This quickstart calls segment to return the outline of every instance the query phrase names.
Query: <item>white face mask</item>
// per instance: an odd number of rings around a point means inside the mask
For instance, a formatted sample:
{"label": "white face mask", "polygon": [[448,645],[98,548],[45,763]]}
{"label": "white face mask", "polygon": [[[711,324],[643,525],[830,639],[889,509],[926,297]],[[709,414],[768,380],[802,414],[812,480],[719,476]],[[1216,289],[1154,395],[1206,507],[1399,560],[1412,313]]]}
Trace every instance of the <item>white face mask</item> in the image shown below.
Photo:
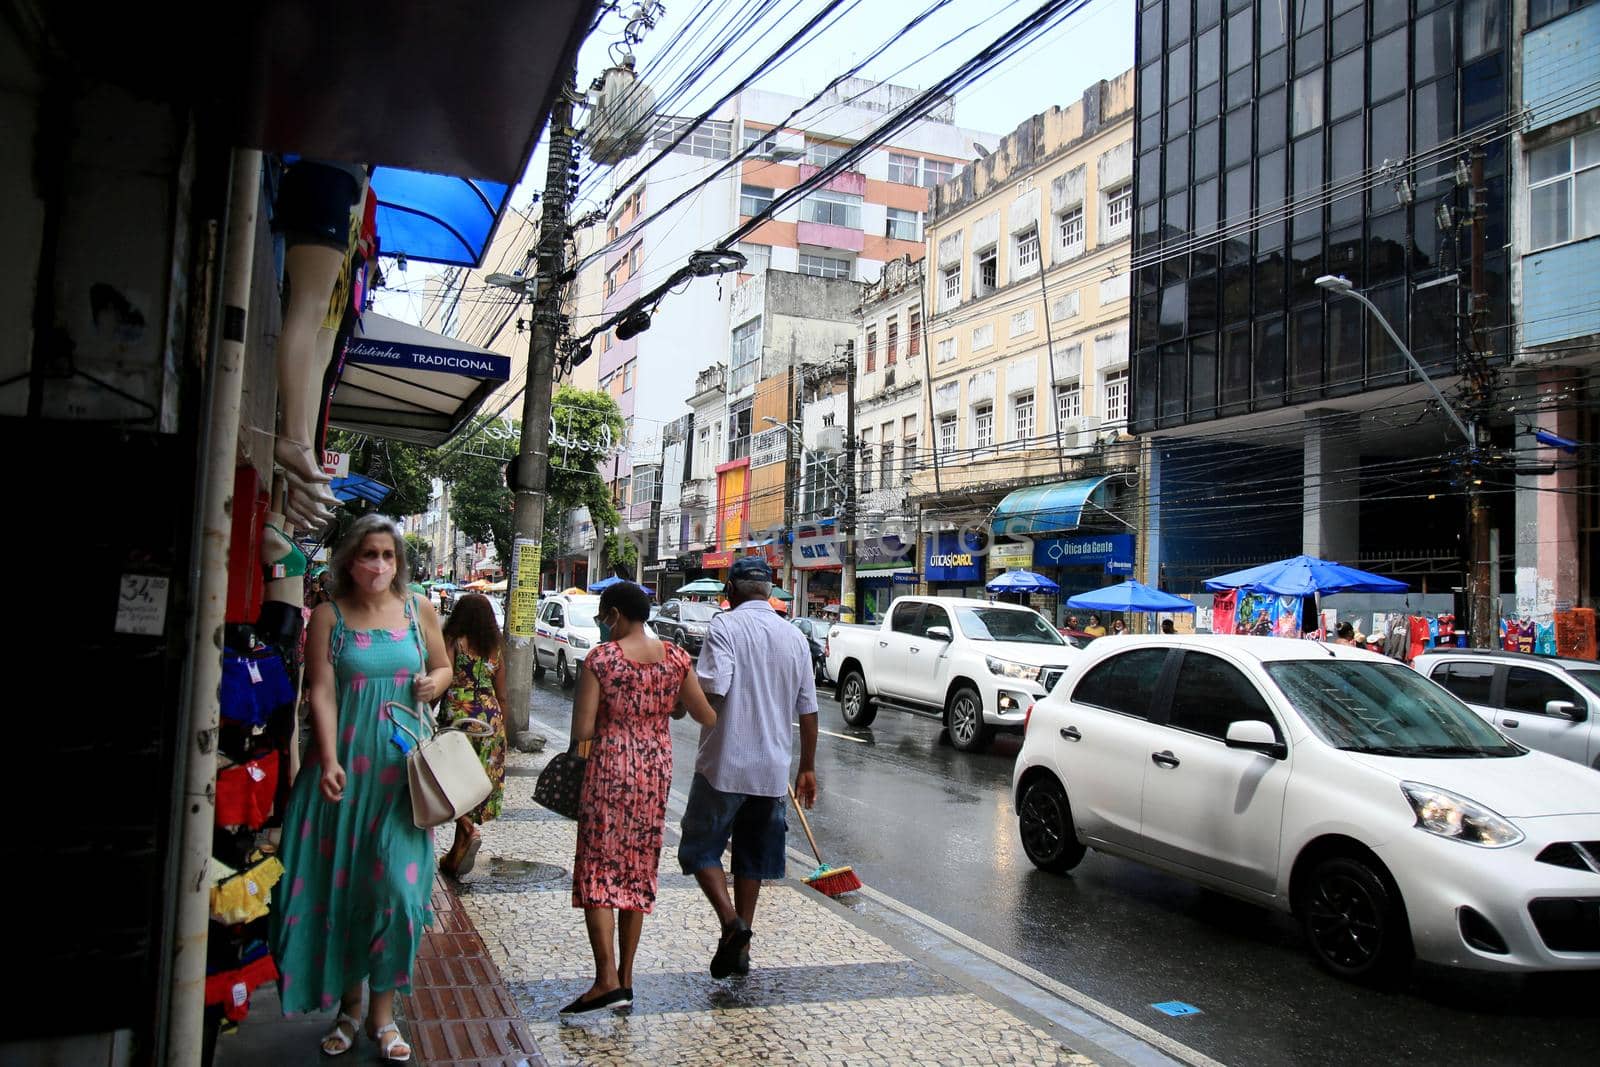
{"label": "white face mask", "polygon": [[391,585],[396,565],[391,561],[380,560],[358,560],[352,567],[353,575],[358,585],[369,592],[376,593],[381,592]]}

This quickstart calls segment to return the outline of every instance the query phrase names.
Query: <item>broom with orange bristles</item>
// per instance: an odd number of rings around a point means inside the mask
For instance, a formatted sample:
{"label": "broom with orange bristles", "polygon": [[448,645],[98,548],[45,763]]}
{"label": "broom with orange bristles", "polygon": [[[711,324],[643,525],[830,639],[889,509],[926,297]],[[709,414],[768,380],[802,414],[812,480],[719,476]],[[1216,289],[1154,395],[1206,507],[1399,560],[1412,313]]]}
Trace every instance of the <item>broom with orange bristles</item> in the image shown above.
{"label": "broom with orange bristles", "polygon": [[819,866],[801,881],[831,898],[862,889],[863,884],[851,866],[831,867],[823,862],[817,843],[804,811],[795,794],[791,785],[788,793],[799,817],[806,836],[818,861]]}

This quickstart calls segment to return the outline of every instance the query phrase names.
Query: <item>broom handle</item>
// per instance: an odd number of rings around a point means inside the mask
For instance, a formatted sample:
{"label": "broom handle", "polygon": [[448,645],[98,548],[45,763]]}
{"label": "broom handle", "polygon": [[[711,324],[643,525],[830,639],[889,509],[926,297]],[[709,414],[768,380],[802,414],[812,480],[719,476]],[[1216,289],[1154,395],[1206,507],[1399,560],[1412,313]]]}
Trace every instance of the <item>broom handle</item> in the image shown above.
{"label": "broom handle", "polygon": [[800,818],[804,832],[810,844],[817,859],[819,866],[824,865],[815,839],[804,811],[797,798],[792,785],[788,789],[790,799],[794,804],[795,809]]}

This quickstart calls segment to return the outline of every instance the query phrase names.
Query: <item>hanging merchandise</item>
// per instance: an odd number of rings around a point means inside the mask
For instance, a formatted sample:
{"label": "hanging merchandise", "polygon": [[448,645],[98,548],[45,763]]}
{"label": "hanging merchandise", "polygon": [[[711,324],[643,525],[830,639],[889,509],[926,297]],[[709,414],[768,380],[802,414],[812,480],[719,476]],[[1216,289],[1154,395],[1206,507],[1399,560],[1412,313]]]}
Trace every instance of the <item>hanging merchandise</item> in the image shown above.
{"label": "hanging merchandise", "polygon": [[223,654],[220,713],[224,719],[252,726],[264,726],[278,708],[295,701],[295,690],[280,656],[266,651],[244,654],[228,651]]}
{"label": "hanging merchandise", "polygon": [[1301,597],[1292,595],[1272,597],[1272,606],[1271,633],[1276,637],[1298,638],[1303,634],[1302,617],[1303,605]]}
{"label": "hanging merchandise", "polygon": [[1212,608],[1211,629],[1214,634],[1233,634],[1237,631],[1236,621],[1238,590],[1229,590],[1224,593],[1218,593],[1213,598]]}
{"label": "hanging merchandise", "polygon": [[1406,663],[1409,644],[1409,627],[1406,617],[1391,613],[1387,618],[1383,653],[1390,658]]}
{"label": "hanging merchandise", "polygon": [[1437,619],[1439,634],[1439,645],[1446,647],[1456,646],[1455,616],[1451,613],[1441,613]]}
{"label": "hanging merchandise", "polygon": [[1555,625],[1553,621],[1537,623],[1534,650],[1537,655],[1553,656],[1557,654],[1557,646],[1555,634]]}
{"label": "hanging merchandise", "polygon": [[235,1023],[248,1016],[250,995],[263,983],[278,980],[277,968],[270,954],[265,954],[237,968],[207,977],[205,984],[205,1004],[220,1005],[225,1017]]}
{"label": "hanging merchandise", "polygon": [[1592,660],[1596,659],[1596,615],[1593,609],[1579,608],[1568,611],[1555,613],[1554,622],[1557,652],[1560,656]]}
{"label": "hanging merchandise", "polygon": [[1277,598],[1270,594],[1261,594],[1241,591],[1239,596],[1236,633],[1243,635],[1264,636],[1272,636]]}
{"label": "hanging merchandise", "polygon": [[1406,621],[1408,632],[1408,641],[1405,658],[1407,662],[1413,661],[1424,653],[1427,649],[1430,630],[1428,618],[1421,616],[1409,616]]}
{"label": "hanging merchandise", "polygon": [[1440,642],[1441,635],[1439,623],[1437,618],[1429,618],[1427,621],[1428,635],[1426,643],[1426,647],[1431,649],[1437,646]]}
{"label": "hanging merchandise", "polygon": [[216,784],[216,822],[219,827],[239,826],[254,830],[264,826],[273,812],[279,780],[280,756],[275,749],[245,763],[219,769]]}
{"label": "hanging merchandise", "polygon": [[272,889],[282,877],[285,869],[275,856],[261,856],[258,852],[255,864],[244,871],[235,871],[213,858],[212,863],[212,875],[215,882],[211,891],[211,906],[213,920],[229,925],[249,922],[267,915]]}
{"label": "hanging merchandise", "polygon": [[1518,631],[1517,651],[1526,654],[1534,653],[1535,635],[1535,625],[1532,619],[1524,618],[1520,620]]}
{"label": "hanging merchandise", "polygon": [[1499,626],[1502,651],[1517,651],[1517,647],[1520,630],[1520,624],[1514,619],[1507,619],[1501,618]]}

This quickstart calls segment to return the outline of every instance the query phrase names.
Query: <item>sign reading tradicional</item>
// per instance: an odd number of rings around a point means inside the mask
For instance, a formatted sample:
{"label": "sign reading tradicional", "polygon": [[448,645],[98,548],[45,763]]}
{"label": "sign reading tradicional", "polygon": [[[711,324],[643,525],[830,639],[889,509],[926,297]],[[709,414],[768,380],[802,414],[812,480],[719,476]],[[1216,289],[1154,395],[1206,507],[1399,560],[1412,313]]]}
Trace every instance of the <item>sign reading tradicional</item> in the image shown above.
{"label": "sign reading tradicional", "polygon": [[486,352],[423,345],[410,342],[385,340],[357,336],[351,338],[346,349],[346,360],[362,364],[408,370],[425,370],[491,380],[506,380],[510,378],[511,358]]}

